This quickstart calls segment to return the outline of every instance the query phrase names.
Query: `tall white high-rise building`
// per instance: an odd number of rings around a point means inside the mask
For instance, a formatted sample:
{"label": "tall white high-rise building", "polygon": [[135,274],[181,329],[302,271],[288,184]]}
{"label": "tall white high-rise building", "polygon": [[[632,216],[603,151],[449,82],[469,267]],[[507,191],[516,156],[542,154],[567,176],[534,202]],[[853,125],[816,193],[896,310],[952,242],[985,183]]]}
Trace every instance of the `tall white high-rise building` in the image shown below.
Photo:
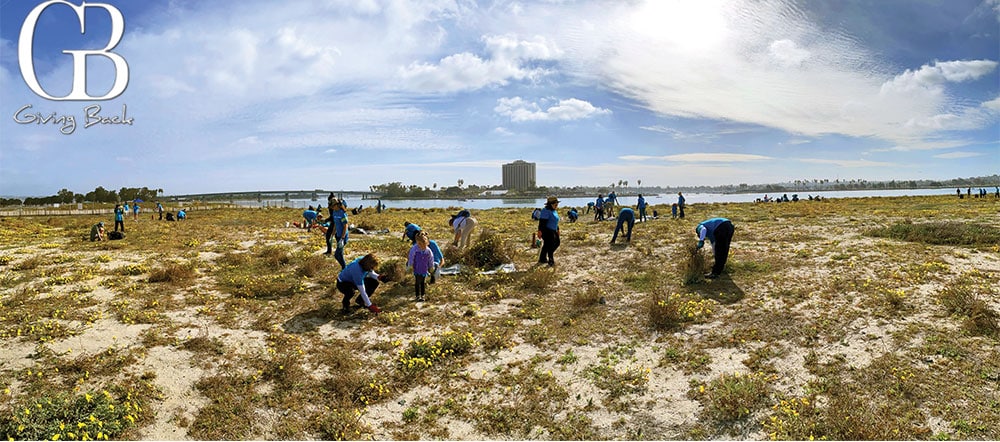
{"label": "tall white high-rise building", "polygon": [[503,164],[502,169],[502,179],[503,187],[508,190],[515,189],[528,189],[536,186],[536,164],[523,161],[524,160],[517,160],[512,163]]}

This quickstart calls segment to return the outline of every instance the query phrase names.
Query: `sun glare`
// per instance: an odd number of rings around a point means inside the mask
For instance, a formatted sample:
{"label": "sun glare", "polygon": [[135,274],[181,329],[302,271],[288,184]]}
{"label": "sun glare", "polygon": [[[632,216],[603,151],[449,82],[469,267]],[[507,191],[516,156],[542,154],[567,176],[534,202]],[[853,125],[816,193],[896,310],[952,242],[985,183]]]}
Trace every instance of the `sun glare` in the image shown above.
{"label": "sun glare", "polygon": [[720,0],[649,0],[636,9],[631,17],[630,24],[635,32],[655,43],[664,44],[680,50],[695,52],[703,51],[721,45],[729,33],[725,13],[727,2]]}

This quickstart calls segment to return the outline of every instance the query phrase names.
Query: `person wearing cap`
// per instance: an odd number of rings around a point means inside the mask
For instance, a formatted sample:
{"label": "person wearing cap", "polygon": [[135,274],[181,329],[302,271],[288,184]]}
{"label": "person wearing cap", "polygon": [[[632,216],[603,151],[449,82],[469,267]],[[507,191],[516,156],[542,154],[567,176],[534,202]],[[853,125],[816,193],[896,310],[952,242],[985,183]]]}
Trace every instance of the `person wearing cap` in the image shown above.
{"label": "person wearing cap", "polygon": [[452,216],[449,221],[449,225],[454,231],[455,235],[453,243],[457,248],[462,249],[469,245],[470,238],[478,223],[477,219],[471,216],[471,213],[464,209],[457,214]]}
{"label": "person wearing cap", "polygon": [[416,224],[411,223],[407,221],[403,225],[405,229],[403,235],[403,237],[411,241],[411,245],[416,243],[416,234],[422,230],[420,226]]}
{"label": "person wearing cap", "polygon": [[[611,240],[611,244],[615,244],[619,231],[620,231],[624,234],[625,240],[630,243],[631,239],[631,235],[635,222],[635,215],[633,209],[624,206],[619,212],[617,219],[617,224]],[[628,228],[626,233],[624,227],[626,223]]]}
{"label": "person wearing cap", "polygon": [[734,226],[729,219],[719,217],[709,219],[701,222],[695,229],[696,234],[698,237],[697,249],[703,248],[706,237],[711,243],[713,248],[714,264],[711,273],[705,276],[710,279],[715,279],[721,274],[727,261],[731,242],[734,232]]}
{"label": "person wearing cap", "polygon": [[[342,203],[335,199],[329,207],[330,213],[330,225],[326,232],[326,239],[327,249],[324,254],[329,255],[332,253],[343,270],[347,266],[343,253],[345,247],[348,240],[348,217]],[[331,250],[336,243],[336,251]]]}
{"label": "person wearing cap", "polygon": [[539,235],[543,242],[538,263],[540,264],[547,263],[550,267],[555,265],[554,258],[554,251],[560,246],[559,229],[558,225],[560,219],[557,212],[559,201],[554,195],[547,198],[545,206],[538,217],[539,221],[538,227]]}
{"label": "person wearing cap", "polygon": [[94,225],[91,230],[90,235],[90,241],[103,241],[105,232],[103,220]]}
{"label": "person wearing cap", "polygon": [[375,272],[378,262],[374,252],[356,259],[342,270],[338,275],[336,286],[338,291],[344,295],[342,302],[342,313],[350,313],[351,300],[355,295],[356,291],[359,295],[355,302],[360,306],[364,307],[373,313],[378,314],[381,310],[370,299],[379,285],[380,281],[385,281],[384,277],[379,275]]}

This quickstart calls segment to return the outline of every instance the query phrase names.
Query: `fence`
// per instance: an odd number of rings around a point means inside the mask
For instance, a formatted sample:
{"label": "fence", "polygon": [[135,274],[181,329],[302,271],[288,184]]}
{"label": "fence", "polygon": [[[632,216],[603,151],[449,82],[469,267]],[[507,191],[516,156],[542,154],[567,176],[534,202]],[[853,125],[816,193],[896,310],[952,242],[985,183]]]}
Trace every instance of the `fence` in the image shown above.
{"label": "fence", "polygon": [[[63,208],[19,208],[8,210],[0,210],[0,217],[31,216],[54,216],[77,215],[113,215],[114,208],[71,209]],[[234,204],[211,204],[213,205],[181,207],[187,212],[204,210],[237,208],[261,208],[259,207],[253,207],[241,206]],[[149,214],[157,215],[155,208],[143,208],[139,215],[145,216]],[[165,212],[175,212],[176,210],[165,210]],[[126,217],[131,216],[131,213],[125,213]]]}

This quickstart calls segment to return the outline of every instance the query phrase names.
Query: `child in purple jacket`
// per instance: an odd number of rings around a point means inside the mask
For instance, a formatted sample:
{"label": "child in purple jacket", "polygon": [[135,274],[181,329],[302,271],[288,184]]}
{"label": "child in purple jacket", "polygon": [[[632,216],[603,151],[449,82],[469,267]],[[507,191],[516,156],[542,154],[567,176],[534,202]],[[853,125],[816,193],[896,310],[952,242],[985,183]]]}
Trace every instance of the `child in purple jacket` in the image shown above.
{"label": "child in purple jacket", "polygon": [[407,263],[407,267],[412,267],[413,273],[415,277],[415,289],[416,301],[423,302],[426,290],[426,278],[434,267],[434,260],[433,253],[429,247],[429,239],[426,233],[422,231],[415,236],[415,243],[412,247],[409,252]]}

